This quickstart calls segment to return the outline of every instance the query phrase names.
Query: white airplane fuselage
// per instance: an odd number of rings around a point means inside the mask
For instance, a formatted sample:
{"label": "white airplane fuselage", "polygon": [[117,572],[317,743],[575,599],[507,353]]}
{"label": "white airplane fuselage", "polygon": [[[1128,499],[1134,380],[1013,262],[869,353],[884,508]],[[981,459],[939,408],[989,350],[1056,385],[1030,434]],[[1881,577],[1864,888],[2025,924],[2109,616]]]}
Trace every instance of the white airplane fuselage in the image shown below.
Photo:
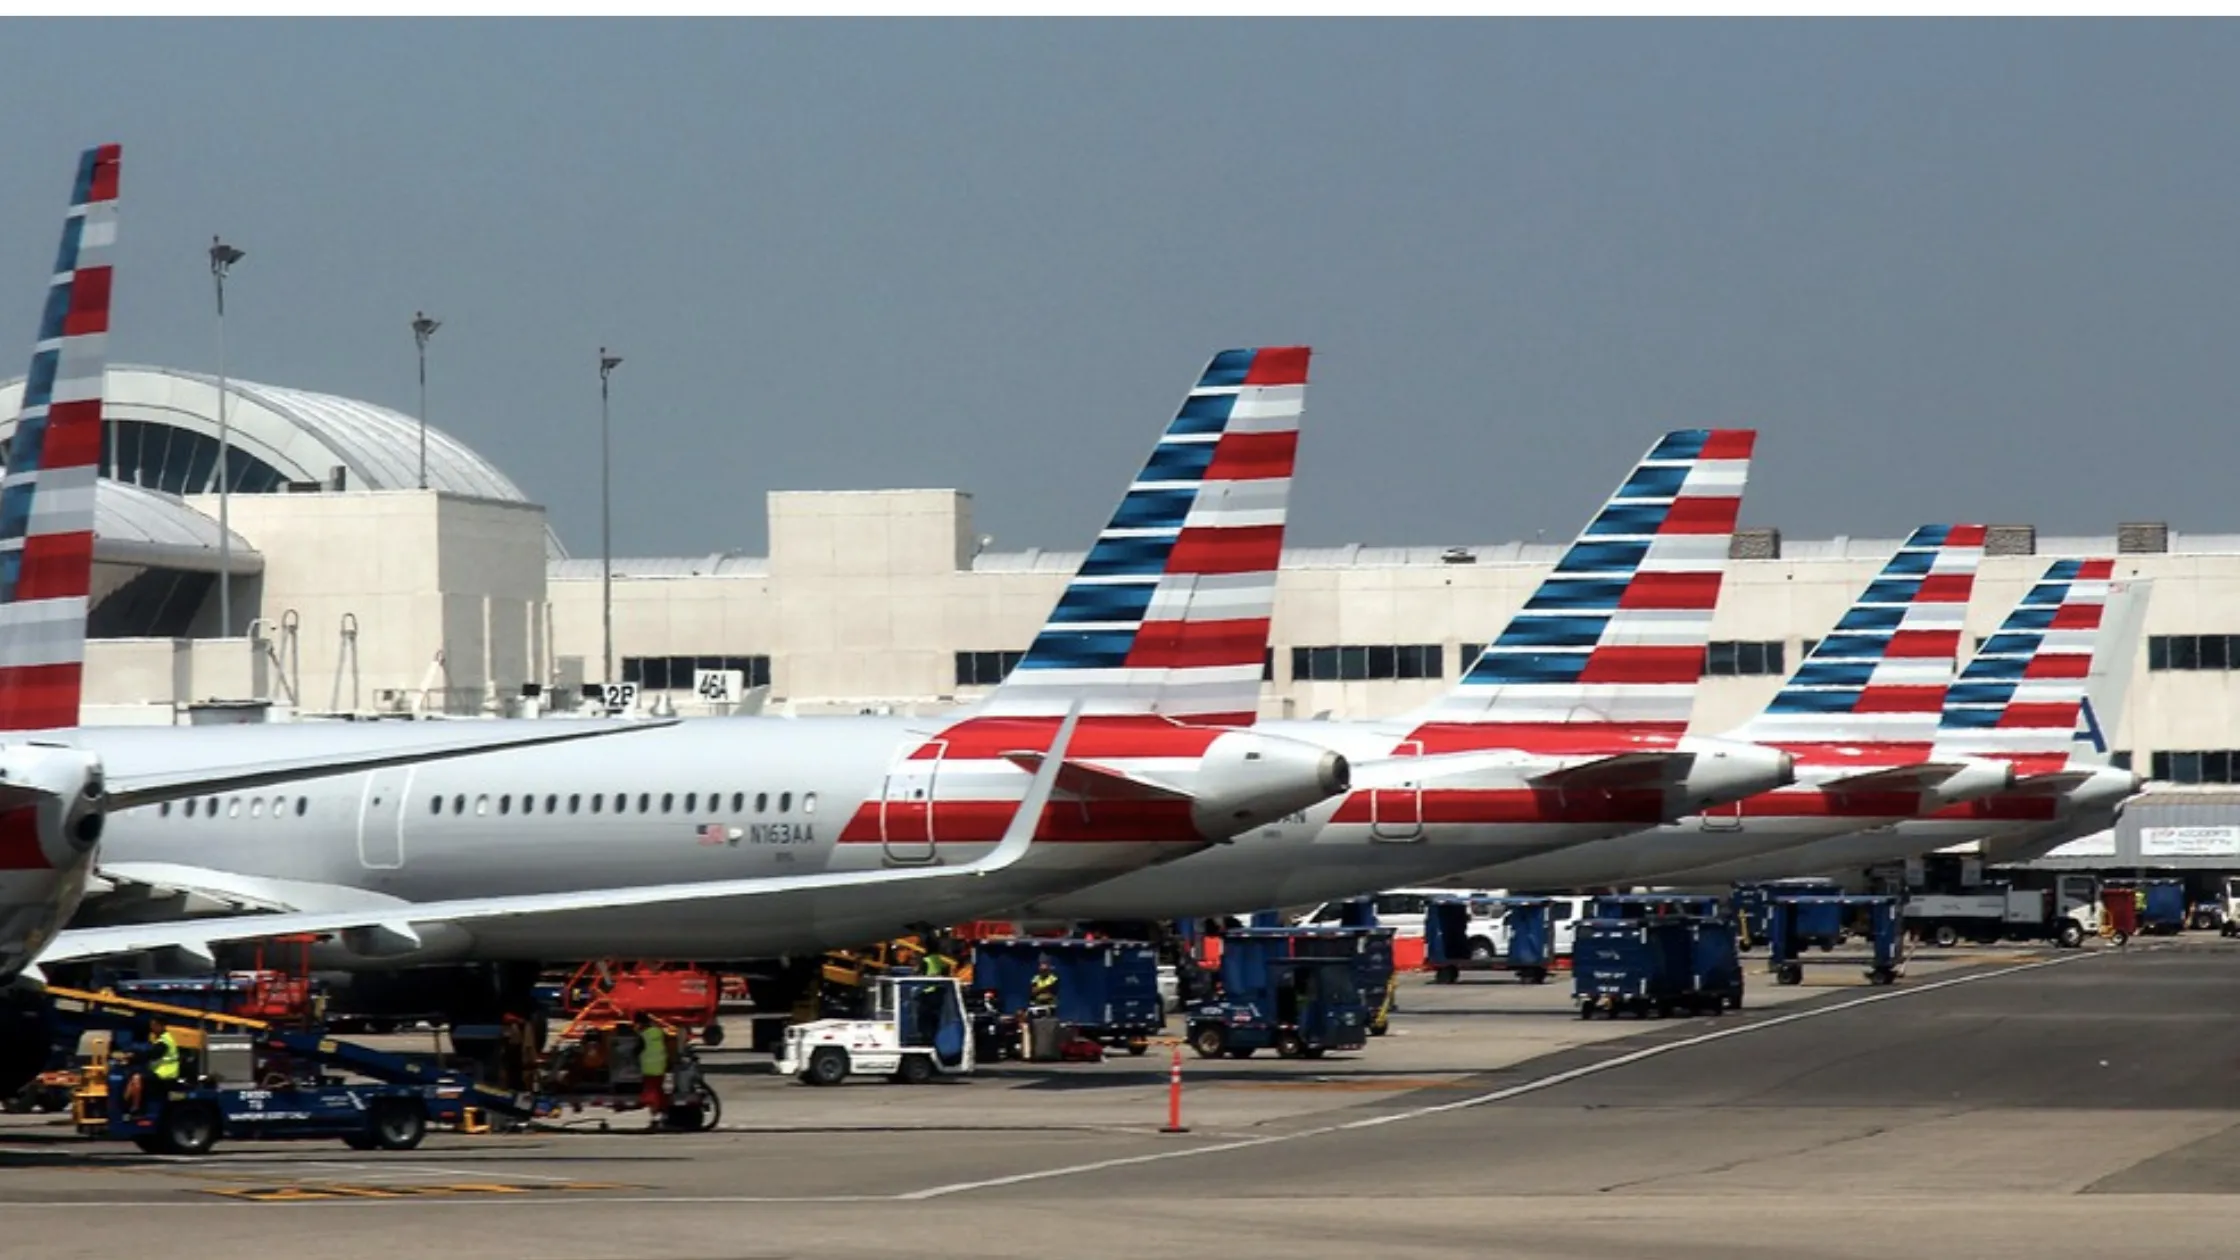
{"label": "white airplane fuselage", "polygon": [[[629,748],[565,744],[315,781],[298,787],[118,813],[110,818],[101,864],[139,882],[223,889],[247,900],[305,910],[351,910],[381,901],[408,903],[965,864],[990,852],[1025,794],[1031,771],[989,750],[1036,752],[1056,722],[996,720],[996,734],[960,737],[954,719],[860,717],[790,718],[705,718],[629,735]],[[903,910],[856,890],[801,922],[738,922],[678,905],[616,912],[591,935],[549,933],[528,914],[435,933],[410,961],[610,956],[751,957],[855,944],[923,922],[955,922],[1188,854],[1255,822],[1306,806],[1343,787],[1344,763],[1321,748],[1244,731],[1218,731],[1137,718],[1085,718],[1072,746],[1080,761],[1116,766],[1193,791],[1196,801],[1063,797],[1047,807],[1031,859]],[[253,761],[261,750],[299,757],[399,739],[395,724],[213,727],[183,739],[177,731],[113,728],[74,732],[117,772],[162,769],[173,759]],[[425,724],[455,738],[459,723]]]}

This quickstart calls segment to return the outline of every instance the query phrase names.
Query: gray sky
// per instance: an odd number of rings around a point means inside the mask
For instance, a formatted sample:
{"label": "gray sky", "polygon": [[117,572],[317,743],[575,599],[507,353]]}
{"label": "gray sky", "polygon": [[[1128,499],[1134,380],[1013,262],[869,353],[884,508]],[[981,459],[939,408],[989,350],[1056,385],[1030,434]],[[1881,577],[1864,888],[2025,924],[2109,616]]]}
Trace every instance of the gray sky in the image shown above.
{"label": "gray sky", "polygon": [[999,547],[1083,547],[1211,350],[1306,341],[1319,350],[1294,505],[1294,542],[1441,543],[1568,535],[1657,431],[1743,423],[1765,430],[1744,519],[1801,537],[1895,534],[1923,520],[1987,519],[2070,533],[2165,517],[2181,530],[2240,530],[2233,489],[2240,31],[2231,24],[1483,22],[6,23],[9,71],[0,81],[0,353],[26,354],[74,154],[100,140],[126,145],[115,358],[208,370],[215,358],[205,244],[215,230],[249,250],[228,290],[235,374],[413,408],[412,310],[444,319],[432,353],[431,414],[540,498],[577,554],[597,552],[596,346],[616,347],[617,552],[640,555],[762,548],[764,489],[961,486]]}

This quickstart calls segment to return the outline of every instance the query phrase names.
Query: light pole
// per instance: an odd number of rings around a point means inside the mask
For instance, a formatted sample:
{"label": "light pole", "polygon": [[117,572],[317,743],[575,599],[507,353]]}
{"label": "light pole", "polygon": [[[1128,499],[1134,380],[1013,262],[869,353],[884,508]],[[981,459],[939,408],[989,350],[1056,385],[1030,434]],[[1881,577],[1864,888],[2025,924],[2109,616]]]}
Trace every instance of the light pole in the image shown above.
{"label": "light pole", "polygon": [[219,499],[220,617],[220,638],[231,635],[229,486],[230,434],[227,409],[227,380],[224,326],[225,304],[225,282],[231,266],[245,257],[245,251],[224,243],[215,233],[208,253],[215,286],[218,340],[218,393],[219,451],[216,472]]}
{"label": "light pole", "polygon": [[427,471],[427,392],[426,353],[428,342],[440,325],[440,321],[427,317],[424,312],[416,311],[411,327],[415,338],[418,357],[419,398],[418,471],[418,488],[424,491],[428,488]]}
{"label": "light pole", "polygon": [[623,360],[602,346],[599,350],[599,367],[601,406],[601,540],[603,640],[603,684],[611,686],[615,681],[611,587],[611,452],[609,416],[609,376]]}

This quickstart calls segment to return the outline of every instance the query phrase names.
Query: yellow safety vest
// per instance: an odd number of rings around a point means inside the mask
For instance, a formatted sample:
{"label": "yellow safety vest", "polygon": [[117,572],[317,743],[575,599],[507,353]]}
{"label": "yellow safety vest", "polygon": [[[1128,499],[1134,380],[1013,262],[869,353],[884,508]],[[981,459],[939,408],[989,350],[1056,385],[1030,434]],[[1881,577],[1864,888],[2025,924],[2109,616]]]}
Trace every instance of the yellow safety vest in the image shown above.
{"label": "yellow safety vest", "polygon": [[658,1025],[650,1025],[641,1032],[641,1048],[639,1056],[640,1071],[643,1078],[650,1080],[665,1074],[668,1063],[666,1035]]}
{"label": "yellow safety vest", "polygon": [[181,1058],[180,1047],[167,1028],[157,1036],[154,1043],[157,1053],[152,1065],[152,1073],[157,1079],[168,1082],[178,1080],[181,1070]]}
{"label": "yellow safety vest", "polygon": [[1054,1005],[1058,988],[1058,979],[1055,974],[1037,974],[1033,979],[1030,986],[1030,996],[1037,1005]]}

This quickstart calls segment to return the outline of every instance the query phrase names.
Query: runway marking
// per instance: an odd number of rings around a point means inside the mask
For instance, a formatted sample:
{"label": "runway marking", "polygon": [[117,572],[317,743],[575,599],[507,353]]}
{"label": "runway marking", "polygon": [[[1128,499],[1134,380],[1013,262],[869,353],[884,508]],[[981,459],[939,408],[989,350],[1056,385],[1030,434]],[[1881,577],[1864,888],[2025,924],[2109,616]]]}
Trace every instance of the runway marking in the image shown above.
{"label": "runway marking", "polygon": [[[920,1201],[1119,1168],[1257,1148],[1385,1125],[1501,1102],[1684,1049],[1864,1006],[2107,955],[2093,951],[2056,956],[1996,970],[1934,981],[1914,987],[1891,988],[1809,1011],[1793,1012],[1661,1044],[1472,1097],[1344,1123],[1098,1161],[891,1194],[775,1195],[610,1195],[596,1202],[624,1205],[862,1204]],[[423,1204],[549,1204],[555,1200],[545,1196],[514,1194],[479,1197],[422,1193],[409,1196]],[[193,1200],[104,1201],[103,1208],[223,1207],[207,1199]],[[83,1201],[6,1202],[7,1209],[44,1208],[84,1211]],[[369,1199],[338,1195],[297,1200],[337,1208],[368,1205]],[[599,1189],[593,1182],[573,1188]],[[553,1185],[522,1189],[562,1189]]]}
{"label": "runway marking", "polygon": [[1893,988],[1807,1011],[1794,1012],[1657,1045],[1468,1098],[1343,1123],[1278,1134],[997,1177],[931,1187],[894,1196],[901,1201],[919,1201],[1094,1172],[1256,1148],[1333,1134],[1367,1129],[1482,1106],[1545,1090],[1672,1052],[1856,1008],[2075,961],[2096,955],[2082,952],[1905,988]]}
{"label": "runway marking", "polygon": [[475,1182],[467,1183],[431,1184],[390,1183],[381,1185],[336,1183],[201,1189],[198,1193],[258,1203],[295,1203],[343,1200],[385,1200],[438,1198],[465,1195],[522,1195],[553,1191],[597,1191],[639,1188],[610,1183],[576,1182],[561,1184],[514,1184],[502,1182]]}

